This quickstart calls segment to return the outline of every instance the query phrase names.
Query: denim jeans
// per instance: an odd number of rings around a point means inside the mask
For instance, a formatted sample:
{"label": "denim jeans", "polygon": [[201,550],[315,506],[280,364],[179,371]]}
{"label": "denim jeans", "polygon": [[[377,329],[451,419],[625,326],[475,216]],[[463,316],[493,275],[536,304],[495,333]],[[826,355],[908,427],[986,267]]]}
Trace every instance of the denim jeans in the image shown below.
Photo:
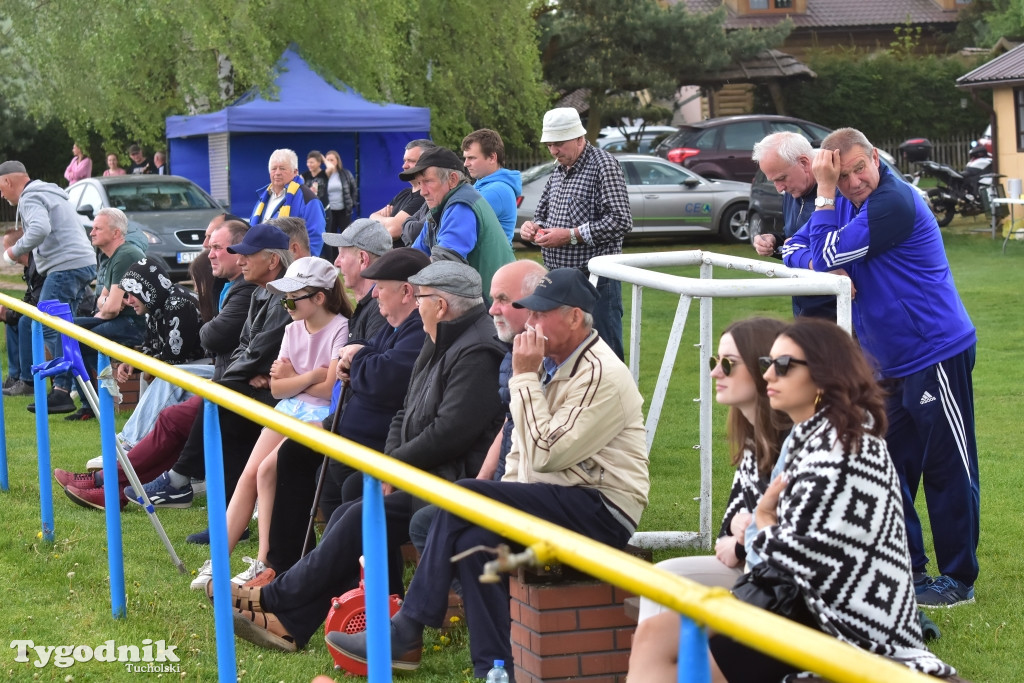
{"label": "denim jeans", "polygon": [[[189,395],[188,391],[162,379],[156,378],[142,395],[137,406],[119,434],[121,441],[129,448],[142,440],[152,429],[160,413],[164,408],[184,401]],[[188,364],[176,366],[181,370],[209,379],[213,378],[214,368],[212,364]]]}
{"label": "denim jeans", "polygon": [[623,308],[620,281],[599,276],[597,287],[599,295],[593,313],[594,327],[605,342],[619,358],[624,360],[623,331]]}
{"label": "denim jeans", "polygon": [[[52,270],[47,273],[40,294],[40,301],[56,300],[69,304],[73,316],[77,314],[77,310],[85,296],[87,288],[96,275],[96,266],[85,266],[80,268],[58,271]],[[46,348],[50,351],[51,357],[55,358],[61,355],[59,334],[51,328],[44,326],[43,331]],[[60,387],[66,390],[70,389],[70,375],[54,377],[54,386]],[[43,358],[38,360],[43,363]]]}

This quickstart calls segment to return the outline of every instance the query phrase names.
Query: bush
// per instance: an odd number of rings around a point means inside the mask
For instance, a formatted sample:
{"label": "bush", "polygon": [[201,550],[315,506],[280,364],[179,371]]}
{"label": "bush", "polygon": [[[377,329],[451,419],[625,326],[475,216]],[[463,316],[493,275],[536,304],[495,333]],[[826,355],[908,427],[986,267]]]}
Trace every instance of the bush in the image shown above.
{"label": "bush", "polygon": [[[817,75],[816,79],[783,83],[781,87],[788,114],[834,128],[849,126],[859,129],[871,140],[900,139],[915,136],[943,139],[959,134],[981,132],[990,120],[987,111],[972,100],[968,92],[956,88],[955,80],[979,65],[985,59],[932,55],[918,56],[888,52],[863,54],[848,48],[810,52],[804,60]],[[773,110],[766,92],[758,92],[759,100],[768,103],[763,111]],[[991,91],[982,91],[981,95],[990,102]],[[965,97],[968,103],[965,109],[960,104]]]}

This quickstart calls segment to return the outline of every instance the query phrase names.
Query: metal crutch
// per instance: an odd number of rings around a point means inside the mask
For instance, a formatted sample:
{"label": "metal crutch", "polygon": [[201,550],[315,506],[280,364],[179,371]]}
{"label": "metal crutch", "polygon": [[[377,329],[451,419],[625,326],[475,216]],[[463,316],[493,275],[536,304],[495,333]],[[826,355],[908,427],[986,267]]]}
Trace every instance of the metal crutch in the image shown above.
{"label": "metal crutch", "polygon": [[[325,455],[321,467],[310,515],[309,521],[301,555],[303,558],[309,551],[310,543],[314,533],[315,519],[326,477],[330,457]],[[347,381],[342,380],[338,403],[333,416],[330,429],[331,433],[336,433],[339,419],[349,385]]]}

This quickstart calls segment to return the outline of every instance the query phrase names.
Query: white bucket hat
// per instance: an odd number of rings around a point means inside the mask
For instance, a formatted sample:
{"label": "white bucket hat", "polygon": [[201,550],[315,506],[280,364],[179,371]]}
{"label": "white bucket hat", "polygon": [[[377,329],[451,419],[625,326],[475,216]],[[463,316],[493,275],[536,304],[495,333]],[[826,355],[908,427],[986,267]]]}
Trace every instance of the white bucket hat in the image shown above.
{"label": "white bucket hat", "polygon": [[586,135],[586,130],[582,124],[578,111],[571,107],[551,109],[544,116],[541,142],[546,143],[572,140]]}

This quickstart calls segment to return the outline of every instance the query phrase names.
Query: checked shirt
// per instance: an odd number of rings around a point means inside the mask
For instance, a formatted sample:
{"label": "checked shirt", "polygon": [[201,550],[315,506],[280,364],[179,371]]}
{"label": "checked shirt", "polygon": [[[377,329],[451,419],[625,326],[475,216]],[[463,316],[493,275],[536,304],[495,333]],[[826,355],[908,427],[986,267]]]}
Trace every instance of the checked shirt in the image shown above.
{"label": "checked shirt", "polygon": [[612,155],[594,147],[588,143],[575,163],[567,168],[557,163],[536,207],[534,221],[543,228],[579,228],[584,238],[580,243],[542,250],[545,265],[549,268],[570,267],[586,269],[587,262],[594,256],[621,253],[624,236],[630,232],[633,224],[627,190],[620,164]]}

